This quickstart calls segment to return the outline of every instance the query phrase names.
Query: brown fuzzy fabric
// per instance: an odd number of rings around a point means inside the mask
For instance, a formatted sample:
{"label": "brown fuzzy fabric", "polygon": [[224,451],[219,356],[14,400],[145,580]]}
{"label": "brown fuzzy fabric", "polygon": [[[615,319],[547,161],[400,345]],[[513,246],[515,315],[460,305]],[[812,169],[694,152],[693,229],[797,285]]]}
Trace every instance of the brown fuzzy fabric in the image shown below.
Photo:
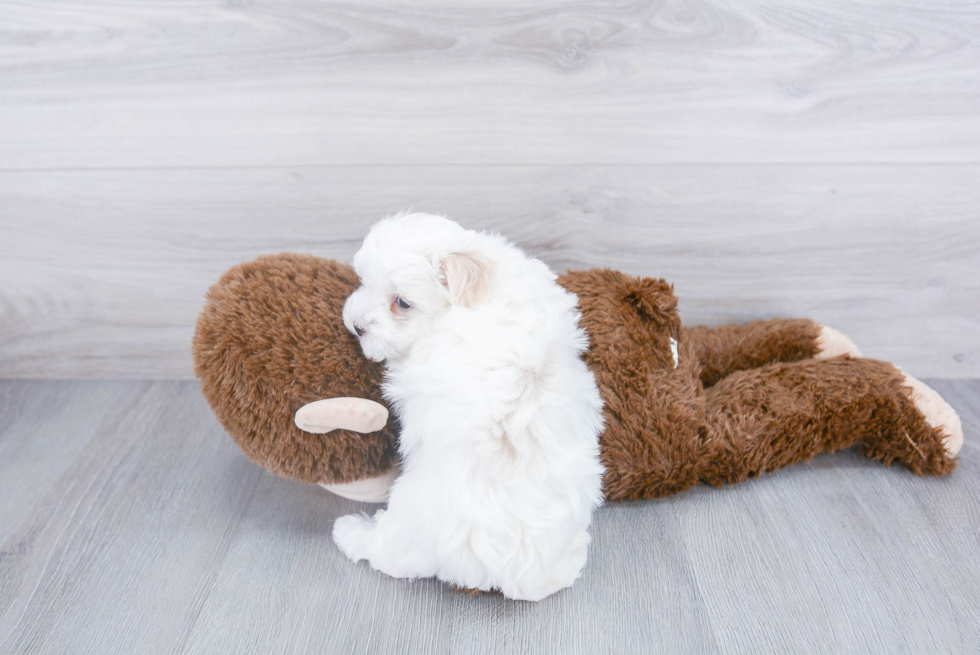
{"label": "brown fuzzy fabric", "polygon": [[[601,439],[605,494],[609,500],[652,498],[674,493],[704,481],[716,485],[740,481],[830,451],[861,443],[863,455],[889,463],[898,460],[917,474],[947,474],[955,468],[955,460],[946,456],[940,430],[929,427],[912,402],[901,373],[888,363],[862,359],[813,360],[819,328],[813,321],[780,319],[714,328],[682,328],[672,287],[663,280],[631,277],[615,271],[599,269],[562,275],[558,282],[578,295],[583,325],[591,340],[584,358],[596,377],[605,405],[606,427]],[[211,290],[194,339],[195,369],[206,397],[228,432],[254,461],[277,473],[309,482],[347,482],[380,474],[395,460],[395,425],[367,436],[340,431],[318,436],[302,432],[292,424],[295,411],[306,402],[333,397],[364,397],[380,402],[381,368],[365,359],[341,321],[342,303],[359,283],[351,267],[312,257],[285,254],[261,258],[230,270]],[[678,340],[679,362],[675,369],[669,339]]]}
{"label": "brown fuzzy fabric", "polygon": [[814,357],[817,353],[816,341],[820,331],[819,325],[807,319],[772,319],[754,321],[744,324],[735,324],[712,328],[697,326],[686,330],[686,338],[694,349],[692,354],[701,366],[700,379],[706,389],[734,372],[763,366],[770,363],[798,361]]}
{"label": "brown fuzzy fabric", "polygon": [[955,461],[946,455],[941,431],[929,426],[915,407],[901,372],[886,362],[842,356],[827,361],[811,360],[785,364],[775,364],[732,374],[707,391],[707,467],[700,478],[714,485],[736,482],[810,458],[817,454],[862,444],[862,454],[889,464],[897,460],[917,474],[945,475],[955,469]]}
{"label": "brown fuzzy fabric", "polygon": [[293,422],[296,410],[311,401],[335,397],[362,397],[381,402],[380,386],[384,369],[363,357],[355,338],[344,327],[341,316],[344,301],[360,283],[352,267],[312,256],[282,254],[262,257],[230,269],[208,292],[206,305],[197,322],[193,343],[195,370],[205,396],[221,423],[250,459],[273,472],[307,482],[344,483],[377,475],[391,467],[396,458],[394,417],[381,432],[364,435],[341,429],[321,436],[299,430]]}
{"label": "brown fuzzy fabric", "polygon": [[[590,349],[583,357],[596,377],[605,405],[606,428],[601,438],[601,456],[606,469],[604,488],[608,500],[654,498],[678,492],[703,481],[716,485],[735,482],[811,458],[815,454],[863,444],[862,453],[889,464],[896,459],[918,474],[947,474],[955,468],[955,461],[946,456],[940,430],[930,427],[914,405],[901,373],[888,363],[843,357],[827,360],[812,360],[820,327],[807,320],[780,320],[682,331],[672,287],[662,280],[642,279],[607,270],[566,273],[558,282],[578,295],[583,325],[590,336]],[[679,361],[676,369],[668,347],[671,336],[679,340]]]}

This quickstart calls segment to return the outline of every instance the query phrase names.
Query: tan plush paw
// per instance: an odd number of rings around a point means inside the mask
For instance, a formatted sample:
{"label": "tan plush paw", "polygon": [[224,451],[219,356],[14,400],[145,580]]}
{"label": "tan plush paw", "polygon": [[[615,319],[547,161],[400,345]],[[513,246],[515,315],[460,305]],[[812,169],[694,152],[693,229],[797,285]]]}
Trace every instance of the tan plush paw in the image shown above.
{"label": "tan plush paw", "polygon": [[815,358],[820,359],[826,359],[836,357],[842,355],[848,355],[854,358],[858,358],[862,357],[861,352],[853,341],[848,337],[839,331],[828,326],[822,325],[820,333],[817,338],[816,343],[818,349]]}
{"label": "tan plush paw", "polygon": [[327,433],[336,429],[343,429],[363,433],[369,433],[382,429],[387,422],[389,414],[387,409],[379,403],[363,398],[332,398],[312,402],[298,409],[294,418],[296,426],[304,431],[319,434]]}
{"label": "tan plush paw", "polygon": [[903,371],[905,378],[904,384],[912,390],[912,398],[916,407],[924,416],[928,424],[932,427],[941,429],[945,436],[944,445],[948,454],[953,457],[960,451],[964,439],[964,435],[960,418],[956,412],[936,391],[917,379],[910,376]]}
{"label": "tan plush paw", "polygon": [[399,466],[394,466],[381,475],[376,477],[359,480],[344,484],[321,484],[322,487],[333,493],[345,498],[361,502],[380,503],[386,502],[389,496],[391,487],[399,472]]}

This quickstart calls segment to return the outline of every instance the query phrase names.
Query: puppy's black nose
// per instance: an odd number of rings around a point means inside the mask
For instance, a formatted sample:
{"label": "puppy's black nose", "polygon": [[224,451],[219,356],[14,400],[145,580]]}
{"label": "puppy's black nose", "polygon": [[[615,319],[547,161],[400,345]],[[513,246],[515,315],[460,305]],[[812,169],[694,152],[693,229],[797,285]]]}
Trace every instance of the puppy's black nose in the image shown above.
{"label": "puppy's black nose", "polygon": [[361,326],[358,322],[354,322],[354,327],[355,331],[359,337],[364,335],[366,333],[366,329]]}

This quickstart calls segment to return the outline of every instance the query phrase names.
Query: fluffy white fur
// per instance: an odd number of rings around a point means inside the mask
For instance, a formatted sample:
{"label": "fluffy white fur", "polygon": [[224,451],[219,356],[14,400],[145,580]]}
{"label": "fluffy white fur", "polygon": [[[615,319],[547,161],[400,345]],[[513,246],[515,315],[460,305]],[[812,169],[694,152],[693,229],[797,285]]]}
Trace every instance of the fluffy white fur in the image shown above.
{"label": "fluffy white fur", "polygon": [[383,220],[373,227],[353,261],[363,285],[345,302],[344,322],[358,336],[365,356],[388,364],[384,392],[400,419],[401,473],[393,484],[388,506],[372,516],[350,515],[336,520],[332,536],[342,551],[353,560],[367,559],[374,568],[395,577],[436,577],[461,587],[485,590],[497,589],[513,599],[539,600],[574,583],[586,562],[591,514],[602,500],[598,437],[602,427],[601,400],[593,376],[580,358],[588,339],[578,324],[577,298],[557,285],[553,272],[497,235],[466,230],[450,220],[426,214],[409,214]]}

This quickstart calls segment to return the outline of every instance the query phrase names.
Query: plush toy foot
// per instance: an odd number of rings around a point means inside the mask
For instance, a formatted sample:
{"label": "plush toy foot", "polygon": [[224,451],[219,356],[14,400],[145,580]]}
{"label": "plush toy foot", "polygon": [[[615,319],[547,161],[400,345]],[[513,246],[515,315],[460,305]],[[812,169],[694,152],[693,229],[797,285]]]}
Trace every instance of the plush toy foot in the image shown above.
{"label": "plush toy foot", "polygon": [[923,415],[930,426],[941,430],[944,434],[943,444],[950,457],[955,457],[962,447],[964,435],[960,418],[956,412],[936,391],[917,379],[910,376],[902,371],[905,377],[904,383],[912,392],[912,399],[916,407]]}
{"label": "plush toy foot", "polygon": [[853,358],[858,358],[862,357],[861,352],[853,341],[848,337],[839,331],[826,325],[820,325],[821,329],[816,341],[817,349],[817,353],[813,356],[817,359],[827,359],[843,355],[847,355]]}
{"label": "plush toy foot", "polygon": [[361,502],[376,503],[383,503],[387,501],[389,496],[391,487],[399,472],[399,466],[394,466],[381,475],[376,477],[363,479],[344,484],[330,484],[320,483],[323,488],[344,498]]}
{"label": "plush toy foot", "polygon": [[370,433],[381,429],[386,425],[389,414],[387,409],[379,403],[363,398],[330,398],[309,403],[297,410],[294,419],[295,423],[301,430],[312,433],[321,434],[338,429],[343,429],[361,433]]}

